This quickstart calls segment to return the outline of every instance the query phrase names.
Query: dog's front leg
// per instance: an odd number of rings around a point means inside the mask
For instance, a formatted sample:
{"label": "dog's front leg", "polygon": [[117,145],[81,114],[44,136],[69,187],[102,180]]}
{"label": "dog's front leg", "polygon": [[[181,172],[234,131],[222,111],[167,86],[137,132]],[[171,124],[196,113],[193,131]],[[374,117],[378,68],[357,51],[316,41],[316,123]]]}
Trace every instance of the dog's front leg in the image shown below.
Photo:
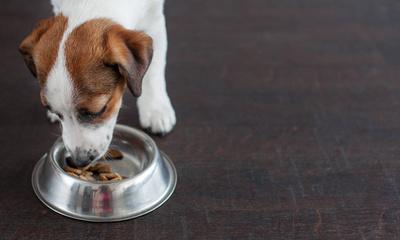
{"label": "dog's front leg", "polygon": [[137,105],[138,106],[140,122],[142,127],[148,129],[152,132],[158,134],[165,134],[171,131],[176,122],[175,112],[172,106],[166,90],[165,75],[166,56],[167,46],[167,39],[164,15],[160,12],[156,17],[152,16],[148,18],[152,21],[146,23],[145,32],[153,38],[153,56],[152,61],[142,83],[142,95],[138,98]]}

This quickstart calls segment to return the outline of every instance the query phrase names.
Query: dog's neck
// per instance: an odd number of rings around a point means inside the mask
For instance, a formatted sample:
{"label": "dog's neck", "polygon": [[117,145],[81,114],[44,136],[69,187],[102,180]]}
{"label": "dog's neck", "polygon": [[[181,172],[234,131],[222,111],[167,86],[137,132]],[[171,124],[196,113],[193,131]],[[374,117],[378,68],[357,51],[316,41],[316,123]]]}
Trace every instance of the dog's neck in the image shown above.
{"label": "dog's neck", "polygon": [[136,29],[141,18],[145,15],[145,11],[142,10],[146,8],[145,4],[149,5],[148,1],[138,0],[62,0],[53,0],[54,12],[56,15],[61,14],[68,18],[68,28],[66,32],[70,32],[76,27],[89,20],[99,18],[106,18],[120,24],[126,28],[131,29]]}

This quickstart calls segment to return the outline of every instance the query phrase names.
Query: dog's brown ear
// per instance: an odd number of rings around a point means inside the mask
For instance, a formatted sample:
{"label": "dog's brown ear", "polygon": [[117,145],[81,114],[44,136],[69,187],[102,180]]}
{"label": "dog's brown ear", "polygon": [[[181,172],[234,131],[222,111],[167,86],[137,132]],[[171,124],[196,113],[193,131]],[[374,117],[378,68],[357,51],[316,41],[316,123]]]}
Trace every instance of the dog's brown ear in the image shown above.
{"label": "dog's brown ear", "polygon": [[35,47],[40,40],[44,33],[53,25],[54,21],[54,17],[53,17],[39,21],[37,25],[32,31],[22,42],[19,47],[19,52],[23,55],[25,63],[35,77],[37,76],[37,71],[34,60],[33,56],[33,52]]}
{"label": "dog's brown ear", "polygon": [[152,43],[152,38],[144,33],[136,31],[128,30],[118,25],[110,27],[106,34],[106,44],[107,51],[105,59],[105,64],[115,67],[126,82],[129,89],[133,95],[137,97],[141,95],[142,87],[142,80],[151,62],[153,52]]}

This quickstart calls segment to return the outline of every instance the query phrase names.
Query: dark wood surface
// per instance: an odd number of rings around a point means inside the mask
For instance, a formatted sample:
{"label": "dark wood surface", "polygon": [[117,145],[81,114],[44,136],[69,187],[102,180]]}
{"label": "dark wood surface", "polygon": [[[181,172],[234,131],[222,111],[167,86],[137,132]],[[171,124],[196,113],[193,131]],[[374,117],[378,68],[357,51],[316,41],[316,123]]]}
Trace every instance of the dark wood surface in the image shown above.
{"label": "dark wood surface", "polygon": [[[245,0],[173,0],[167,1],[166,12],[169,34],[169,56],[167,76],[169,92],[177,112],[178,124],[174,131],[164,138],[154,137],[159,146],[174,160],[179,176],[176,191],[170,200],[156,211],[134,220],[108,224],[97,224],[68,219],[49,210],[36,198],[31,188],[30,177],[34,164],[49,148],[59,133],[57,126],[48,123],[39,102],[38,85],[24,65],[17,51],[18,42],[32,29],[36,20],[52,15],[49,0],[21,1],[2,1],[0,9],[0,69],[1,73],[0,162],[0,239],[172,239],[324,239],[400,239],[400,4],[398,0]],[[138,127],[137,113],[133,98],[127,95],[119,123]]]}

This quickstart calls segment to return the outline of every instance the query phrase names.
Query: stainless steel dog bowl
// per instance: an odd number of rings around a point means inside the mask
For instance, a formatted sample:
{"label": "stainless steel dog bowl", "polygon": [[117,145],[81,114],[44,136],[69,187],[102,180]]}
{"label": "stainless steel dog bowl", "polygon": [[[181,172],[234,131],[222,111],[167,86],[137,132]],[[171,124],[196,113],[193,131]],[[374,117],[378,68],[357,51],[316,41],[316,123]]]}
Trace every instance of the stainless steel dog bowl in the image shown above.
{"label": "stainless steel dog bowl", "polygon": [[102,182],[98,181],[90,182],[66,174],[62,168],[66,164],[65,160],[67,153],[61,139],[57,140],[48,154],[44,155],[37,163],[32,173],[32,183],[34,191],[39,199],[47,206],[53,210],[65,216],[86,221],[103,222],[119,221],[137,217],[152,211],[163,204],[171,195],[175,188],[177,177],[175,167],[165,154],[159,151],[153,140],[143,132],[123,125],[117,125],[114,131],[114,135],[111,147],[122,152],[124,156],[122,160],[113,160],[107,161],[112,167],[114,171],[128,178],[118,181]]}

